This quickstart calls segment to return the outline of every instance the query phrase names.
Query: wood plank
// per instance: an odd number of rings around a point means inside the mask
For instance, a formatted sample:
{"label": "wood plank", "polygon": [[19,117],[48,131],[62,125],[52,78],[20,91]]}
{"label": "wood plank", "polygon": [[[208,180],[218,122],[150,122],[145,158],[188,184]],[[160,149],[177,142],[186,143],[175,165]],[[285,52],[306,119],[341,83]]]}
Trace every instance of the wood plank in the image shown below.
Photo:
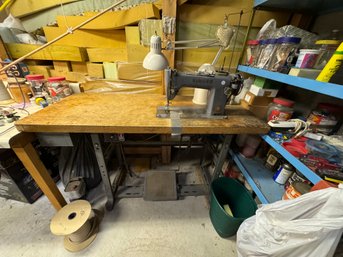
{"label": "wood plank", "polygon": [[71,69],[73,72],[77,72],[86,74],[88,73],[87,64],[84,62],[71,62]]}
{"label": "wood plank", "polygon": [[51,77],[66,77],[68,72],[69,71],[65,71],[61,70],[63,71],[58,71],[54,69],[50,69],[50,73]]}
{"label": "wood plank", "polygon": [[46,66],[32,65],[28,65],[28,67],[31,75],[32,74],[40,74],[44,75],[45,78],[51,77],[51,75],[50,70],[53,69],[53,66]]}
{"label": "wood plank", "polygon": [[103,64],[101,63],[87,63],[87,70],[88,74],[90,77],[99,78],[104,78]]}
{"label": "wood plank", "polygon": [[142,63],[119,63],[117,64],[118,74],[118,79],[123,80],[137,80],[154,82],[161,83],[162,85],[162,81],[163,71],[153,71],[143,68]]}
{"label": "wood plank", "polygon": [[87,81],[81,85],[84,92],[110,92],[114,93],[145,94],[149,94],[162,95],[162,86],[160,83],[156,83],[141,81],[126,81],[118,80],[120,81],[110,80],[98,80],[94,81]]}
{"label": "wood plank", "polygon": [[[48,60],[81,61],[87,61],[87,55],[85,49],[72,46],[67,46],[51,45],[27,58],[27,59],[42,60]],[[40,47],[39,45],[23,44],[10,43],[6,45],[12,58],[16,59],[21,57]]]}
{"label": "wood plank", "polygon": [[[176,18],[177,0],[163,0],[162,5],[162,12],[164,17],[172,18]],[[169,65],[169,67],[174,68],[175,62],[175,51],[167,50],[169,51],[162,51],[163,53],[166,57],[168,61]],[[175,40],[175,33],[177,32],[175,31],[171,34],[169,34],[163,33],[163,38],[162,36],[163,42],[165,42],[169,40],[172,42],[176,41]],[[175,30],[176,30],[176,26],[175,25]]]}
{"label": "wood plank", "polygon": [[33,14],[40,11],[48,9],[52,7],[58,6],[61,4],[65,4],[75,2],[81,0],[46,0],[42,1],[24,0],[16,0],[10,5],[9,9],[11,14],[15,17],[21,17]]}
{"label": "wood plank", "polygon": [[[63,45],[70,46],[85,47],[85,48],[89,47],[112,48],[125,48],[126,43],[125,34],[125,30],[104,30],[106,31],[98,30],[77,30],[70,34],[55,43],[55,45]],[[43,27],[44,32],[48,42],[49,42],[66,32],[66,27]]]}
{"label": "wood plank", "polygon": [[11,138],[10,143],[11,147],[23,164],[33,178],[36,182],[39,187],[48,198],[57,211],[67,204],[64,198],[42,162],[41,161],[35,149],[31,143],[34,137],[30,134],[26,133],[21,133]]}
{"label": "wood plank", "polygon": [[127,44],[127,61],[130,62],[143,62],[143,61],[145,57],[149,52],[149,47],[147,47],[140,45]]}
{"label": "wood plank", "polygon": [[[196,23],[211,24],[223,24],[225,14],[234,13],[239,13],[243,9],[247,11],[252,9],[252,1],[238,1],[243,3],[241,3],[234,6],[229,6],[225,7],[217,5],[206,5],[184,4],[179,7],[178,14],[179,21]],[[277,21],[278,27],[280,27],[287,24],[291,13],[282,12],[256,11],[255,18],[254,17],[253,27],[261,27],[269,20],[273,18]],[[239,25],[239,15],[233,15],[229,17],[229,25]],[[242,15],[241,26],[248,26],[250,14],[250,12]]]}
{"label": "wood plank", "polygon": [[140,36],[139,27],[137,26],[126,26],[125,29],[126,43],[129,44],[140,45]]}
{"label": "wood plank", "polygon": [[[160,18],[159,11],[153,4],[147,3],[149,4],[143,4],[126,10],[116,11],[106,13],[87,24],[82,27],[82,29],[95,30],[102,30],[119,29],[123,28],[128,25],[133,24],[137,24],[141,19],[148,18]],[[88,14],[87,16],[57,16],[57,20],[58,26],[62,28],[66,28],[66,21],[69,26],[74,27],[80,24],[89,18]]]}
{"label": "wood plank", "polygon": [[77,72],[67,72],[66,76],[66,80],[73,82],[85,82],[86,80],[86,75],[88,74]]}
{"label": "wood plank", "polygon": [[118,74],[117,63],[109,62],[104,62],[103,65],[105,78],[107,79],[111,79],[116,80],[118,79]]}
{"label": "wood plank", "polygon": [[125,48],[88,48],[87,51],[88,56],[90,62],[107,62],[122,61],[126,61],[128,60],[127,55],[127,49]]}
{"label": "wood plank", "polygon": [[54,70],[57,72],[66,72],[71,71],[71,66],[70,62],[64,61],[53,61]]}
{"label": "wood plank", "polygon": [[[113,93],[83,93],[70,96],[59,102],[37,112],[16,122],[16,126],[20,131],[35,132],[98,133],[130,133],[149,134],[153,133],[164,134],[170,134],[172,131],[171,119],[162,119],[156,117],[156,106],[165,106],[166,102],[165,96],[161,95]],[[263,121],[255,117],[248,111],[239,106],[228,106],[228,119],[181,119],[181,134],[266,134],[269,130],[268,125]],[[194,106],[190,97],[176,97],[172,102],[172,106]],[[64,115],[56,115],[62,113]]]}

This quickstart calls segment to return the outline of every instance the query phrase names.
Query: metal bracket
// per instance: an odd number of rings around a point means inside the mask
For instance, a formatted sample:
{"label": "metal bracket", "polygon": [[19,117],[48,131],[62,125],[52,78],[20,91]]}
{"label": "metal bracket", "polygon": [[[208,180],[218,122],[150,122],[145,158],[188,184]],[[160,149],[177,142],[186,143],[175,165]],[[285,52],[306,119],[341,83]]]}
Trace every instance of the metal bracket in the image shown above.
{"label": "metal bracket", "polygon": [[224,139],[224,141],[220,151],[219,155],[215,164],[215,169],[213,174],[212,181],[217,178],[218,178],[220,174],[225,160],[228,154],[229,149],[233,136],[231,135],[226,135]]}
{"label": "metal bracket", "polygon": [[96,157],[99,167],[102,179],[105,189],[105,193],[107,197],[107,199],[106,206],[107,210],[112,210],[114,205],[114,196],[111,184],[110,179],[106,165],[103,152],[102,144],[99,137],[99,134],[91,134],[91,137]]}

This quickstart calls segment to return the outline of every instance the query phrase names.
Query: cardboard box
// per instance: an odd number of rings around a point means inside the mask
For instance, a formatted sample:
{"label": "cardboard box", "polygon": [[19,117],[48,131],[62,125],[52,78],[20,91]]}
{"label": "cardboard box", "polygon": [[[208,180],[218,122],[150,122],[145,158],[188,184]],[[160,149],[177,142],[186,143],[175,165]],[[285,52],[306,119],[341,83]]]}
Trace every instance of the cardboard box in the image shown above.
{"label": "cardboard box", "polygon": [[268,106],[261,106],[253,105],[249,105],[246,101],[242,100],[241,102],[241,106],[245,109],[249,110],[250,111],[257,117],[261,119],[265,119],[267,114],[268,108]]}
{"label": "cardboard box", "polygon": [[250,92],[256,96],[263,96],[272,97],[276,97],[277,94],[279,90],[277,89],[263,89],[253,84],[254,85],[251,85],[249,92]]}
{"label": "cardboard box", "polygon": [[253,84],[258,87],[265,89],[279,89],[280,87],[277,83],[277,82],[261,77],[256,77]]}
{"label": "cardboard box", "polygon": [[244,98],[244,102],[245,100],[249,105],[266,106],[267,106],[272,102],[273,98],[274,97],[260,96],[256,96],[250,92],[247,92]]}

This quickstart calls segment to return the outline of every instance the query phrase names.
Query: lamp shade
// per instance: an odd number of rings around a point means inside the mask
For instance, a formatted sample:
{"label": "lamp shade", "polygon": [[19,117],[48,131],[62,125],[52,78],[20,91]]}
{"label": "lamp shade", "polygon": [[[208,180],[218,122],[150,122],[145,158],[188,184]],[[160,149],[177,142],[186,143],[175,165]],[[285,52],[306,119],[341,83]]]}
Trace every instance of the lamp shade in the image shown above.
{"label": "lamp shade", "polygon": [[146,56],[144,59],[143,63],[143,67],[146,69],[151,70],[163,70],[168,67],[168,62],[165,56],[162,54],[161,49],[161,38],[158,36],[154,35],[151,37],[150,44],[150,51]]}

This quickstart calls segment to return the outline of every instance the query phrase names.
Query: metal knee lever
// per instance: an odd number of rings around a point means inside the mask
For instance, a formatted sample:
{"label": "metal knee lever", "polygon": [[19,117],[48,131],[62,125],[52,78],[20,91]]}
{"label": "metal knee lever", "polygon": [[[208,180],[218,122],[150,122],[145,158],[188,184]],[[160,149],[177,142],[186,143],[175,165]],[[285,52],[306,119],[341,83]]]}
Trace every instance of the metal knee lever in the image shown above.
{"label": "metal knee lever", "polygon": [[105,193],[107,197],[107,199],[106,206],[107,210],[112,210],[114,205],[114,196],[110,179],[106,165],[105,159],[104,158],[102,144],[99,137],[99,134],[91,134],[91,137],[96,157],[99,167],[102,179],[105,189]]}

